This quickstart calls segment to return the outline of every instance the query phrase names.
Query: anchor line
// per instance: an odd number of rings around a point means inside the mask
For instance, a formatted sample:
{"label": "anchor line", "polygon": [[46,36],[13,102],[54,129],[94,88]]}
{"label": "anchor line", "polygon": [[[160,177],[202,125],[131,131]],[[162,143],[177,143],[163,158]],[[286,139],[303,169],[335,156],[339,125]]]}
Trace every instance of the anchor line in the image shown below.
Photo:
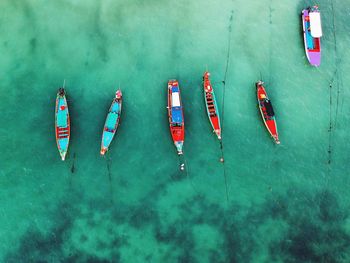
{"label": "anchor line", "polygon": [[331,169],[330,165],[331,167],[332,149],[332,129],[333,131],[332,119],[333,115],[332,110],[332,82],[329,86],[329,106],[330,104],[329,113],[329,125],[328,134],[329,132],[328,141],[328,174],[330,174]]}
{"label": "anchor line", "polygon": [[182,159],[180,155],[178,155],[179,159],[180,167],[181,169],[182,165],[184,166],[184,170],[183,171],[185,172],[186,176],[189,181],[192,188],[196,194],[200,196],[200,193],[199,192],[194,185],[191,178],[190,179],[190,174],[189,174],[187,161],[185,157],[185,153],[183,151],[182,157]]}
{"label": "anchor line", "polygon": [[231,11],[230,21],[229,28],[228,46],[228,49],[226,59],[226,65],[224,79],[224,84],[225,86],[229,64],[231,49],[231,35],[232,31],[233,17],[233,11]]}
{"label": "anchor line", "polygon": [[[226,58],[226,65],[225,69],[224,80],[222,81],[223,85],[222,105],[221,108],[222,116],[222,120],[221,124],[222,136],[223,134],[224,120],[225,100],[226,86],[227,74],[229,66],[230,57],[231,51],[231,37],[232,33],[233,15],[233,11],[231,11],[230,22],[229,28],[228,45],[227,53]],[[223,148],[222,143],[221,141],[221,149]]]}
{"label": "anchor line", "polygon": [[226,199],[228,203],[229,201],[229,197],[227,180],[226,169],[224,161],[224,155],[223,134],[224,123],[225,111],[225,102],[226,84],[227,76],[229,65],[231,50],[231,41],[232,33],[233,15],[233,11],[231,11],[228,41],[228,46],[226,58],[226,65],[224,77],[224,80],[222,81],[223,85],[222,105],[221,108],[222,115],[221,130],[220,150],[221,152],[221,160],[223,163],[223,173],[225,184]]}
{"label": "anchor line", "polygon": [[222,159],[219,161],[222,161],[223,167],[223,173],[225,185],[226,198],[227,204],[229,201],[229,197],[228,188],[227,179],[225,163],[224,156],[223,145],[222,138],[220,141],[220,148]]}
{"label": "anchor line", "polygon": [[72,175],[75,171],[75,164],[76,154],[74,151],[73,158],[71,169],[70,168]]}
{"label": "anchor line", "polygon": [[[333,140],[334,134],[337,124],[339,108],[339,104],[342,84],[342,79],[341,75],[340,66],[341,58],[338,57],[337,43],[336,30],[335,17],[334,8],[334,4],[331,0],[332,21],[333,33],[334,49],[334,53],[335,67],[333,76],[329,85],[330,99],[329,104],[330,102],[329,117],[329,136],[328,141],[329,139],[328,152],[328,175],[330,175],[331,171],[332,154],[333,146]],[[334,108],[333,105],[333,97],[332,88],[334,83],[336,86],[335,113],[333,113]],[[344,96],[342,102],[342,104],[344,100]]]}
{"label": "anchor line", "polygon": [[226,173],[225,164],[224,163],[223,168],[224,178],[225,184],[226,200],[228,204],[229,202],[229,194],[228,190],[227,177]]}
{"label": "anchor line", "polygon": [[76,154],[74,151],[73,155],[73,159],[71,169],[70,167],[71,174],[69,178],[69,187],[72,187],[73,175],[75,172],[75,166]]}
{"label": "anchor line", "polygon": [[231,36],[232,26],[233,16],[233,12],[231,12],[230,20],[231,24],[229,26],[228,46],[227,50],[226,61],[226,65],[224,79],[222,82],[224,87],[223,90],[222,94],[221,113],[221,136],[220,145],[222,159],[224,157],[223,150],[223,143],[222,141],[224,128],[225,110],[225,102],[226,84],[227,74],[230,60],[231,48]]}
{"label": "anchor line", "polygon": [[269,67],[268,83],[271,83],[271,79],[272,73],[271,75],[272,67],[273,49],[272,49],[273,29],[271,25],[272,25],[272,14],[273,10],[271,6],[271,0],[270,0],[269,7],[269,41],[269,62],[268,69]]}
{"label": "anchor line", "polygon": [[337,88],[336,105],[336,110],[334,124],[334,128],[335,128],[337,124],[338,112],[339,106],[340,86],[340,82],[339,69],[340,59],[338,56],[337,47],[336,28],[335,22],[334,5],[333,1],[331,1],[332,18],[333,36],[334,42],[334,46],[335,66],[335,76]]}
{"label": "anchor line", "polygon": [[[227,53],[226,58],[226,65],[225,69],[224,80],[222,81],[223,85],[222,105],[221,107],[222,117],[221,128],[223,134],[224,120],[224,114],[225,106],[224,108],[225,102],[226,83],[227,78],[227,74],[229,66],[230,57],[231,49],[231,40],[233,17],[233,11],[231,11],[230,22],[229,28],[228,45]],[[221,149],[223,148],[222,145],[222,141],[221,144]]]}
{"label": "anchor line", "polygon": [[111,158],[109,157],[106,158],[107,167],[107,171],[109,182],[111,197],[111,202],[113,202],[113,195],[114,197],[113,192],[112,179],[111,168],[110,170],[111,164]]}

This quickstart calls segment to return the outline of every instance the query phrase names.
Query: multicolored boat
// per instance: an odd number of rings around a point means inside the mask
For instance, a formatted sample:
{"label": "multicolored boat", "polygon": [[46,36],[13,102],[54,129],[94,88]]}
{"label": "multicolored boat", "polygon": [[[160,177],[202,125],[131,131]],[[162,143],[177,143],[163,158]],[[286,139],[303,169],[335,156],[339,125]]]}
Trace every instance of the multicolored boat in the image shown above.
{"label": "multicolored boat", "polygon": [[183,148],[185,134],[185,130],[183,110],[180,93],[179,84],[177,80],[169,80],[168,85],[168,115],[170,128],[170,132],[174,143],[176,147],[178,153],[180,156],[183,152],[182,148]]}
{"label": "multicolored boat", "polygon": [[208,117],[213,129],[219,140],[221,140],[221,129],[219,113],[217,104],[213,88],[209,79],[210,73],[206,71],[203,76],[203,81],[204,95]]}
{"label": "multicolored boat", "polygon": [[280,142],[278,136],[277,125],[275,116],[273,108],[271,102],[268,97],[264,87],[263,86],[263,82],[259,80],[256,84],[257,94],[258,104],[262,118],[267,129],[271,135],[274,140],[276,144],[280,144]]}
{"label": "multicolored boat", "polygon": [[56,141],[59,152],[62,160],[64,161],[68,150],[70,135],[70,120],[67,101],[66,98],[66,93],[64,88],[60,88],[58,91],[56,99],[55,116],[55,125]]}
{"label": "multicolored boat", "polygon": [[322,32],[320,12],[317,5],[303,10],[302,13],[302,23],[303,27],[304,43],[306,55],[311,65],[316,66],[320,66],[321,60],[321,44],[320,39],[322,36]]}
{"label": "multicolored boat", "polygon": [[116,93],[115,97],[113,100],[108,113],[107,116],[104,126],[103,130],[101,146],[101,152],[100,150],[101,155],[103,155],[107,152],[110,145],[113,139],[119,125],[122,107],[122,93],[119,89]]}

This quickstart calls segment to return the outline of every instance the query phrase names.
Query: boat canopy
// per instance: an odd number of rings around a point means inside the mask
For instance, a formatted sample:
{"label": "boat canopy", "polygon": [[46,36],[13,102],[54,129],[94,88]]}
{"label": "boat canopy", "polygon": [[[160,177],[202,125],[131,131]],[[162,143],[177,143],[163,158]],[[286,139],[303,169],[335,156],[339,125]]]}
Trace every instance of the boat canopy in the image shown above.
{"label": "boat canopy", "polygon": [[[58,106],[57,119],[57,126],[60,127],[67,127],[68,125],[68,111],[67,106],[64,99],[63,98],[59,98]],[[64,108],[62,111],[61,107],[64,106]]]}
{"label": "boat canopy", "polygon": [[266,109],[266,112],[269,117],[273,117],[275,115],[274,112],[272,105],[269,99],[267,99],[264,101],[264,105]]}
{"label": "boat canopy", "polygon": [[57,142],[58,142],[59,148],[59,150],[64,152],[68,150],[69,140],[68,138],[59,138]]}
{"label": "boat canopy", "polygon": [[182,112],[180,107],[172,107],[172,123],[182,123]]}
{"label": "boat canopy", "polygon": [[182,106],[180,104],[180,99],[179,92],[173,92],[172,95],[172,107],[178,107]]}
{"label": "boat canopy", "polygon": [[110,130],[114,130],[115,128],[115,126],[118,120],[118,114],[114,113],[108,113],[106,124],[105,126]]}
{"label": "boat canopy", "polygon": [[113,103],[113,105],[111,111],[117,113],[118,113],[119,109],[119,102],[118,104],[115,100]]}
{"label": "boat canopy", "polygon": [[318,12],[311,12],[309,13],[310,21],[310,25],[311,33],[312,37],[313,37],[317,38],[322,36],[322,32],[321,21],[320,13]]}

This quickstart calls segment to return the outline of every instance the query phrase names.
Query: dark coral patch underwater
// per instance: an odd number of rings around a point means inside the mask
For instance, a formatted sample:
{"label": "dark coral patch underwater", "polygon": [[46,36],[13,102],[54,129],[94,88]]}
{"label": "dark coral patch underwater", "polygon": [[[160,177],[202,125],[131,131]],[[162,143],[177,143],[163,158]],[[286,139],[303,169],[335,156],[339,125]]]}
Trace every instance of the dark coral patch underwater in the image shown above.
{"label": "dark coral patch underwater", "polygon": [[[246,207],[233,205],[226,209],[210,202],[202,196],[195,196],[173,207],[182,215],[176,218],[162,218],[164,211],[157,209],[157,199],[146,198],[143,204],[136,206],[116,205],[113,212],[106,212],[103,205],[94,207],[78,206],[63,204],[58,207],[52,219],[57,224],[45,234],[31,227],[22,237],[17,249],[8,253],[5,262],[61,262],[126,262],[126,254],[135,253],[135,260],[142,262],[251,262],[260,262],[260,258],[267,262],[349,262],[350,254],[350,234],[344,229],[349,217],[348,209],[339,204],[335,195],[328,191],[323,191],[313,196],[303,193],[290,191],[286,194],[268,197],[263,204]],[[151,250],[147,248],[150,244],[154,246]]]}

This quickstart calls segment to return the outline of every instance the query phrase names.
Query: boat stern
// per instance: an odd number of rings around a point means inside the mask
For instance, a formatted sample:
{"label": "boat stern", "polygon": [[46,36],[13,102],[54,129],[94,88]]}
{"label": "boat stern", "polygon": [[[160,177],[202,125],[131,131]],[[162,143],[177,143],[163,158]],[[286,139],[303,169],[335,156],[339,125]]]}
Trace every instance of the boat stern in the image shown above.
{"label": "boat stern", "polygon": [[57,95],[61,97],[64,97],[66,95],[66,91],[65,91],[64,87],[60,87],[62,88],[59,88]]}
{"label": "boat stern", "polygon": [[100,153],[103,157],[105,154],[108,150],[108,148],[104,147],[102,147],[100,151]]}
{"label": "boat stern", "polygon": [[64,161],[65,161],[66,156],[67,152],[63,151],[60,151],[61,160]]}
{"label": "boat stern", "polygon": [[276,144],[279,145],[280,143],[280,139],[279,141],[278,135],[274,135],[273,138]]}
{"label": "boat stern", "polygon": [[265,83],[261,80],[260,80],[258,81],[257,81],[255,85],[256,85],[256,88],[258,88],[264,84]]}
{"label": "boat stern", "polygon": [[183,141],[177,141],[173,143],[175,144],[178,154],[178,155],[182,155],[183,153],[183,149],[182,151],[183,145]]}
{"label": "boat stern", "polygon": [[221,130],[217,129],[215,130],[214,131],[220,141],[222,139],[221,134]]}
{"label": "boat stern", "polygon": [[320,66],[321,62],[321,52],[312,52],[308,51],[307,54],[308,59],[310,64],[313,66],[317,67]]}
{"label": "boat stern", "polygon": [[210,76],[210,73],[207,71],[205,71],[203,75],[203,79],[206,80],[208,80]]}
{"label": "boat stern", "polygon": [[121,99],[122,95],[122,93],[120,89],[118,89],[115,95],[116,100],[117,99]]}

